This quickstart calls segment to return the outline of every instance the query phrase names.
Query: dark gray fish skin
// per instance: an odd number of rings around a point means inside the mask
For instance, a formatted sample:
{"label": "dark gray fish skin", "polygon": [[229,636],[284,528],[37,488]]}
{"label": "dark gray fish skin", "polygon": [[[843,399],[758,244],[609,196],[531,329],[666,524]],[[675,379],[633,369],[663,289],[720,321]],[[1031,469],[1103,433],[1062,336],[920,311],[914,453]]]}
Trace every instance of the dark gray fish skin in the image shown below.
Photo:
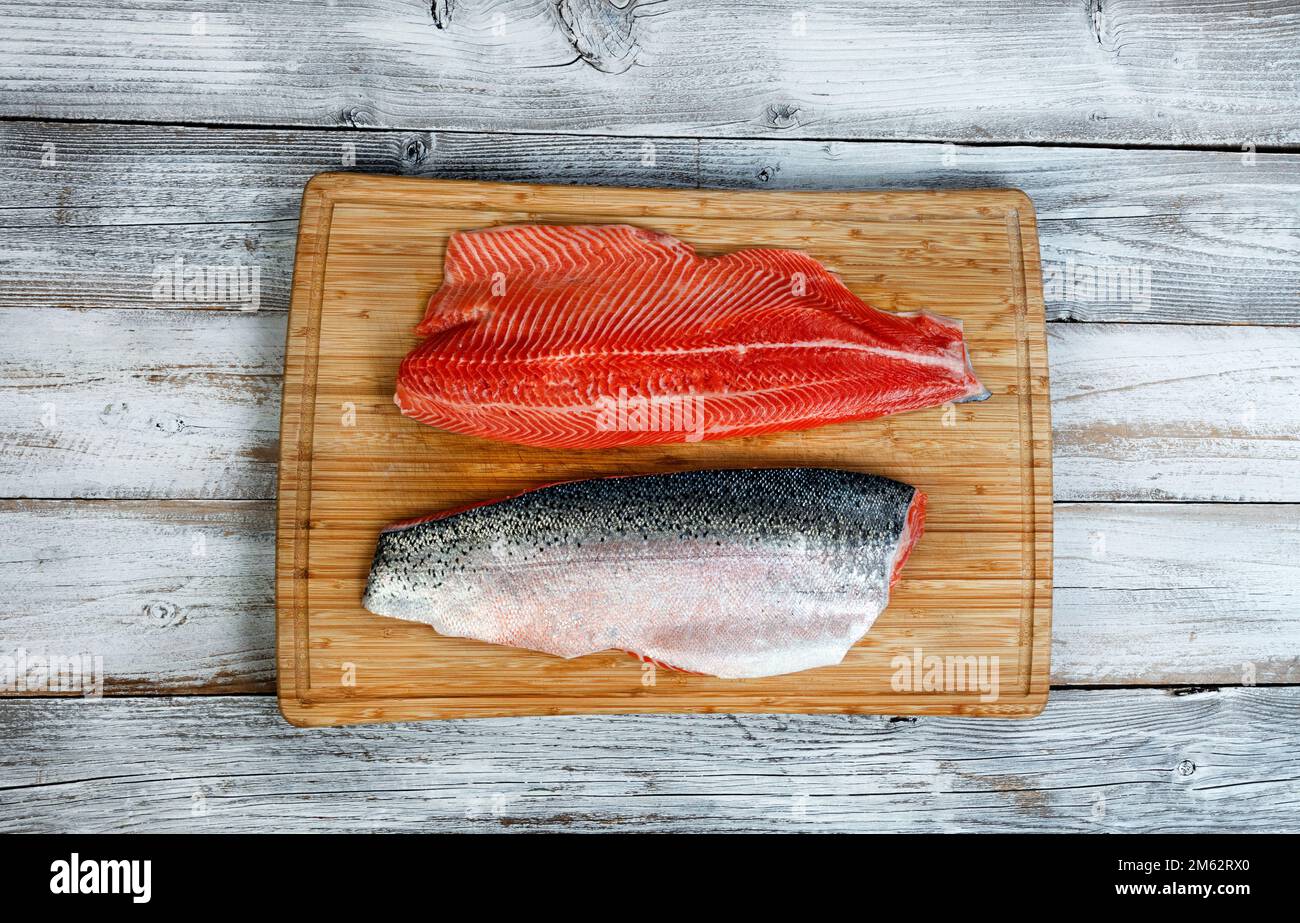
{"label": "dark gray fish skin", "polygon": [[896,562],[919,534],[919,514],[908,526],[908,512],[920,495],[913,487],[886,478],[834,469],[779,468],[700,471],[567,482],[381,533],[363,602],[375,614],[421,621],[444,633],[572,657],[615,647],[682,669],[726,677],[775,675],[839,662],[885,607]]}

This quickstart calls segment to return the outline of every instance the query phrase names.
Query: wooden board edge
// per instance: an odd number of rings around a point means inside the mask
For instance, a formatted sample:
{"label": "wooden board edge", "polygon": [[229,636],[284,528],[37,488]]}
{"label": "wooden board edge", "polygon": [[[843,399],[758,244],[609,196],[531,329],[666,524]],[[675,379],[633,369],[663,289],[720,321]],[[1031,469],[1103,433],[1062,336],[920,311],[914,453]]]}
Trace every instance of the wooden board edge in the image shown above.
{"label": "wooden board edge", "polygon": [[[931,221],[974,215],[996,219],[1012,211],[1033,216],[1033,201],[1021,190],[1008,187],[955,189],[826,189],[810,190],[653,187],[620,187],[585,184],[547,184],[501,181],[484,181],[340,172],[315,174],[305,186],[342,205],[355,196],[365,196],[368,205],[375,201],[409,206],[408,194],[435,188],[444,190],[448,208],[525,210],[535,206],[549,211],[590,210],[592,204],[582,198],[597,193],[626,210],[626,217],[699,216],[713,208],[754,218],[774,201],[795,198],[809,203],[801,208],[783,204],[780,218],[837,220],[840,215],[850,215],[862,200],[874,200],[879,205],[898,202],[898,209],[882,209],[882,217],[914,220],[920,215]],[[955,199],[969,205],[965,214],[953,212]],[[928,212],[920,206],[927,202],[936,203],[936,209]]]}
{"label": "wooden board edge", "polygon": [[290,725],[306,728],[432,720],[454,720],[492,718],[643,715],[765,714],[852,715],[866,717],[888,717],[895,716],[1023,720],[1042,714],[1048,697],[1046,689],[1042,693],[985,703],[897,700],[889,705],[853,706],[792,701],[715,705],[702,701],[662,705],[628,704],[591,704],[585,700],[559,701],[545,697],[513,698],[487,704],[480,700],[460,700],[448,697],[381,703],[365,700],[316,706],[280,697],[279,709]]}
{"label": "wooden board edge", "polygon": [[1054,541],[1054,506],[1049,362],[1047,353],[1046,310],[1042,281],[1041,259],[1035,206],[1030,196],[1019,189],[1000,190],[1011,199],[1020,230],[1020,253],[1027,325],[1032,432],[1033,513],[1031,527],[1034,534],[1034,599],[1032,615],[1031,666],[1025,695],[1037,703],[1037,708],[1025,716],[1039,715],[1046,704],[1050,686]]}
{"label": "wooden board edge", "polygon": [[[1032,535],[1036,554],[1032,584],[1046,583],[1046,589],[1035,589],[1032,611],[1031,666],[1025,693],[1014,700],[983,704],[957,703],[921,699],[853,705],[791,701],[719,706],[683,703],[649,708],[591,704],[581,700],[570,703],[503,700],[486,706],[480,700],[424,699],[400,705],[375,700],[312,705],[300,693],[300,680],[307,679],[305,642],[299,622],[305,617],[305,599],[299,599],[305,583],[305,555],[310,523],[299,507],[305,495],[298,490],[304,459],[309,483],[310,453],[303,454],[302,409],[315,403],[300,399],[315,376],[309,338],[319,319],[308,316],[319,307],[333,204],[345,193],[370,190],[394,194],[397,186],[428,188],[431,183],[454,185],[466,192],[508,194],[519,207],[531,196],[609,187],[441,180],[331,172],[314,175],[304,187],[286,339],[277,515],[276,593],[277,702],[284,719],[300,728],[415,720],[596,714],[786,713],[1028,718],[1042,713],[1049,694],[1050,659],[1052,534],[1051,439],[1046,346],[1046,324],[1035,210],[1030,196],[1018,189],[867,191],[819,191],[799,194],[822,202],[845,197],[932,198],[960,193],[977,201],[980,212],[1014,215],[1020,229],[1018,237],[1031,372],[1041,368],[1041,398],[1031,384],[1032,452],[1035,475]],[[622,189],[623,193],[665,193],[678,200],[699,202],[702,190]],[[728,198],[743,197],[756,205],[772,191],[726,191]],[[300,397],[290,403],[291,387]]]}
{"label": "wooden board edge", "polygon": [[304,408],[312,403],[303,399],[316,358],[311,352],[311,329],[321,297],[333,198],[340,174],[319,174],[307,182],[303,192],[296,245],[290,308],[286,326],[285,369],[282,391],[276,522],[276,634],[277,696],[287,719],[295,703],[300,705],[301,689],[307,679],[304,625],[306,601],[300,598],[306,583],[305,558],[310,523],[300,510],[304,499],[310,499],[308,470],[306,495],[300,490],[304,460],[310,463],[310,434],[303,434]]}

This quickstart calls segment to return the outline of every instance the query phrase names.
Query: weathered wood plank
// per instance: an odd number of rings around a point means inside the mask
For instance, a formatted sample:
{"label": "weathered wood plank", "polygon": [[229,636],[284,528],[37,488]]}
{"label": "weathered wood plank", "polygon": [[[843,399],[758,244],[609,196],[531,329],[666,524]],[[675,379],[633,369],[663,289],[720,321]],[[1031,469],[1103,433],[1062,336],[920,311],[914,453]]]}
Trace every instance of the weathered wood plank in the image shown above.
{"label": "weathered wood plank", "polygon": [[148,301],[155,271],[176,257],[200,267],[244,264],[261,269],[263,309],[285,310],[301,185],[316,172],[341,169],[438,177],[617,185],[795,189],[1017,187],[1033,196],[1038,211],[1049,317],[1059,319],[1298,324],[1300,316],[1300,155],[1056,148],[954,146],[934,144],[694,141],[669,139],[355,131],[282,131],[17,122],[0,124],[0,305],[135,306]]}
{"label": "weathered wood plank", "polygon": [[152,209],[148,220],[179,222],[262,221],[294,217],[304,183],[317,172],[341,170],[461,179],[602,185],[796,189],[1020,188],[1034,199],[1040,221],[1099,218],[1167,217],[1172,214],[1294,218],[1300,215],[1300,154],[885,142],[698,139],[429,131],[334,130],[195,127],[84,122],[0,121],[0,211],[7,225],[21,219],[20,211],[39,208],[40,221],[93,225],[95,208]]}
{"label": "weathered wood plank", "polygon": [[0,455],[0,490],[10,497],[64,497],[263,498],[273,496],[278,456],[278,423],[286,317],[282,314],[192,310],[68,310],[0,308],[0,385],[8,396],[0,410],[0,435],[6,448]]}
{"label": "weathered wood plank", "polygon": [[110,223],[125,215],[140,224],[296,221],[304,183],[318,172],[335,171],[508,180],[602,185],[695,186],[698,170],[696,142],[688,139],[550,135],[468,134],[449,132],[222,128],[18,121],[0,123],[0,223],[8,226],[63,224],[82,227]]}
{"label": "weathered wood plank", "polygon": [[[11,396],[0,408],[0,436],[11,449],[0,455],[0,493],[19,497],[46,497],[259,499],[273,496],[285,319],[281,313],[190,310],[78,310],[0,307],[0,384]],[[1056,500],[1300,501],[1300,411],[1293,384],[1300,372],[1300,329],[1161,325],[1049,324]]]}
{"label": "weathered wood plank", "polygon": [[1141,500],[1300,501],[1300,409],[1295,386],[1300,364],[1300,328],[1155,326],[1058,323],[1049,327],[1055,477],[1057,500]]}
{"label": "weathered wood plank", "polygon": [[20,649],[40,657],[101,658],[103,689],[105,694],[179,692],[266,692],[274,689],[274,508],[270,502],[118,501],[0,501],[0,531],[8,537],[6,559],[0,580],[0,619],[6,655]]}
{"label": "weathered wood plank", "polygon": [[[703,186],[799,189],[878,188],[980,188],[1015,187],[1031,195],[1040,222],[1096,219],[1239,216],[1296,219],[1300,213],[1294,194],[1300,191],[1300,154],[1033,146],[829,141],[701,140],[698,182]],[[463,135],[464,143],[488,146],[493,136]]]}
{"label": "weathered wood plank", "polygon": [[1300,325],[1300,219],[1275,219],[1227,215],[1203,217],[1180,212],[1171,216],[1051,222],[1052,228],[1042,235],[1045,291],[1051,291],[1052,319],[1091,321],[1211,322]]}
{"label": "weathered wood plank", "polygon": [[[7,645],[41,655],[102,657],[106,695],[274,691],[274,504],[269,501],[68,501],[0,501],[0,526],[11,550],[0,578],[0,631]],[[1055,685],[1175,685],[1297,683],[1300,669],[1300,507],[1235,504],[1057,504],[1052,679]]]}
{"label": "weathered wood plank", "polygon": [[54,6],[9,5],[0,53],[22,65],[0,75],[0,116],[309,125],[597,132],[747,137],[864,138],[1118,142],[1141,144],[1285,144],[1300,139],[1293,109],[1300,66],[1300,12],[1287,0],[1225,6],[1202,0],[1141,0],[1071,4],[1032,0],[990,6],[837,0],[812,7],[680,0],[612,4],[597,0],[505,0],[490,4],[437,4],[387,0],[339,0],[326,5],[214,0],[201,11],[79,0]]}
{"label": "weathered wood plank", "polygon": [[1055,563],[1052,677],[1057,684],[1239,684],[1300,682],[1300,506],[1258,504],[1123,504],[1058,504],[1055,509]]}
{"label": "weathered wood plank", "polygon": [[439,831],[443,830],[832,831],[1300,831],[1299,688],[1260,687],[1183,694],[1155,690],[1055,691],[1043,716],[1026,721],[830,716],[727,716],[501,719],[304,731],[284,724],[269,697],[203,697],[93,701],[40,699],[0,702],[1,765],[7,783],[0,795],[0,829],[7,831]]}
{"label": "weathered wood plank", "polygon": [[[245,311],[250,307],[277,312],[287,311],[297,225],[296,217],[278,221],[218,223],[132,225],[120,209],[96,209],[96,220],[124,219],[111,226],[9,227],[0,230],[0,308],[37,306],[79,308],[176,308]],[[213,291],[159,287],[159,282],[175,278],[177,267],[184,271],[200,270],[206,274],[244,271],[256,286],[254,305],[230,287]],[[30,209],[18,213],[27,220],[35,216]]]}

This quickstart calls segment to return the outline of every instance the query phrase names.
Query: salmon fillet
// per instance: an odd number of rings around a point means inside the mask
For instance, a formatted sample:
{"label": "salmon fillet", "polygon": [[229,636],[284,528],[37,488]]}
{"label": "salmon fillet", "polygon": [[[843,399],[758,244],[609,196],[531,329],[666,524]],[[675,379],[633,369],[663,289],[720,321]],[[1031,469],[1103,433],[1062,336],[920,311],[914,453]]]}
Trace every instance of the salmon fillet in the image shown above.
{"label": "salmon fillet", "polygon": [[443,633],[570,658],[616,648],[673,669],[730,678],[767,676],[837,664],[874,623],[924,526],[925,494],[899,481],[848,471],[814,467],[699,471],[566,482],[392,526],[381,532],[362,604],[375,614],[422,622]]}
{"label": "salmon fillet", "polygon": [[520,225],[457,233],[448,241],[442,282],[416,331],[427,338],[403,360],[394,399],[403,414],[441,429],[528,445],[585,448],[695,441],[799,429],[988,397],[971,366],[960,321],[927,312],[900,314],[878,311],[854,296],[834,274],[804,252],[754,248],[706,259],[672,236],[625,225]]}

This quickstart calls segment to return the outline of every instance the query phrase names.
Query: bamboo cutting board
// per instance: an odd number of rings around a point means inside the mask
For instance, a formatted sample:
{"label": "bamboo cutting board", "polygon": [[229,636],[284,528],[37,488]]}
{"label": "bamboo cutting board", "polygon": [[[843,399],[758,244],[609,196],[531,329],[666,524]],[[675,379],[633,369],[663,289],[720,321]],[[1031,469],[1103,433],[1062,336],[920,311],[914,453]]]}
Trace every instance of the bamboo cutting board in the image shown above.
{"label": "bamboo cutting board", "polygon": [[[278,687],[281,710],[296,725],[321,725],[431,718],[636,712],[836,712],[1014,717],[1038,714],[1047,700],[1050,641],[1052,538],[1051,454],[1044,316],[1035,219],[1030,199],[1013,190],[890,192],[727,192],[536,186],[326,174],[311,180],[304,193],[289,323],[282,419],[277,552]],[[710,255],[750,246],[801,248],[838,273],[854,293],[884,310],[929,309],[963,319],[975,370],[994,394],[990,400],[793,433],[681,445],[591,450],[534,449],[437,431],[401,416],[391,400],[398,362],[418,342],[412,331],[440,280],[443,251],[451,232],[503,223],[633,223],[674,235]],[[703,467],[837,466],[881,474],[915,485],[929,495],[927,525],[885,613],[840,665],[769,678],[729,680],[657,670],[621,652],[606,652],[573,660],[439,635],[425,625],[371,615],[359,605],[377,534],[385,524],[566,479]]]}

